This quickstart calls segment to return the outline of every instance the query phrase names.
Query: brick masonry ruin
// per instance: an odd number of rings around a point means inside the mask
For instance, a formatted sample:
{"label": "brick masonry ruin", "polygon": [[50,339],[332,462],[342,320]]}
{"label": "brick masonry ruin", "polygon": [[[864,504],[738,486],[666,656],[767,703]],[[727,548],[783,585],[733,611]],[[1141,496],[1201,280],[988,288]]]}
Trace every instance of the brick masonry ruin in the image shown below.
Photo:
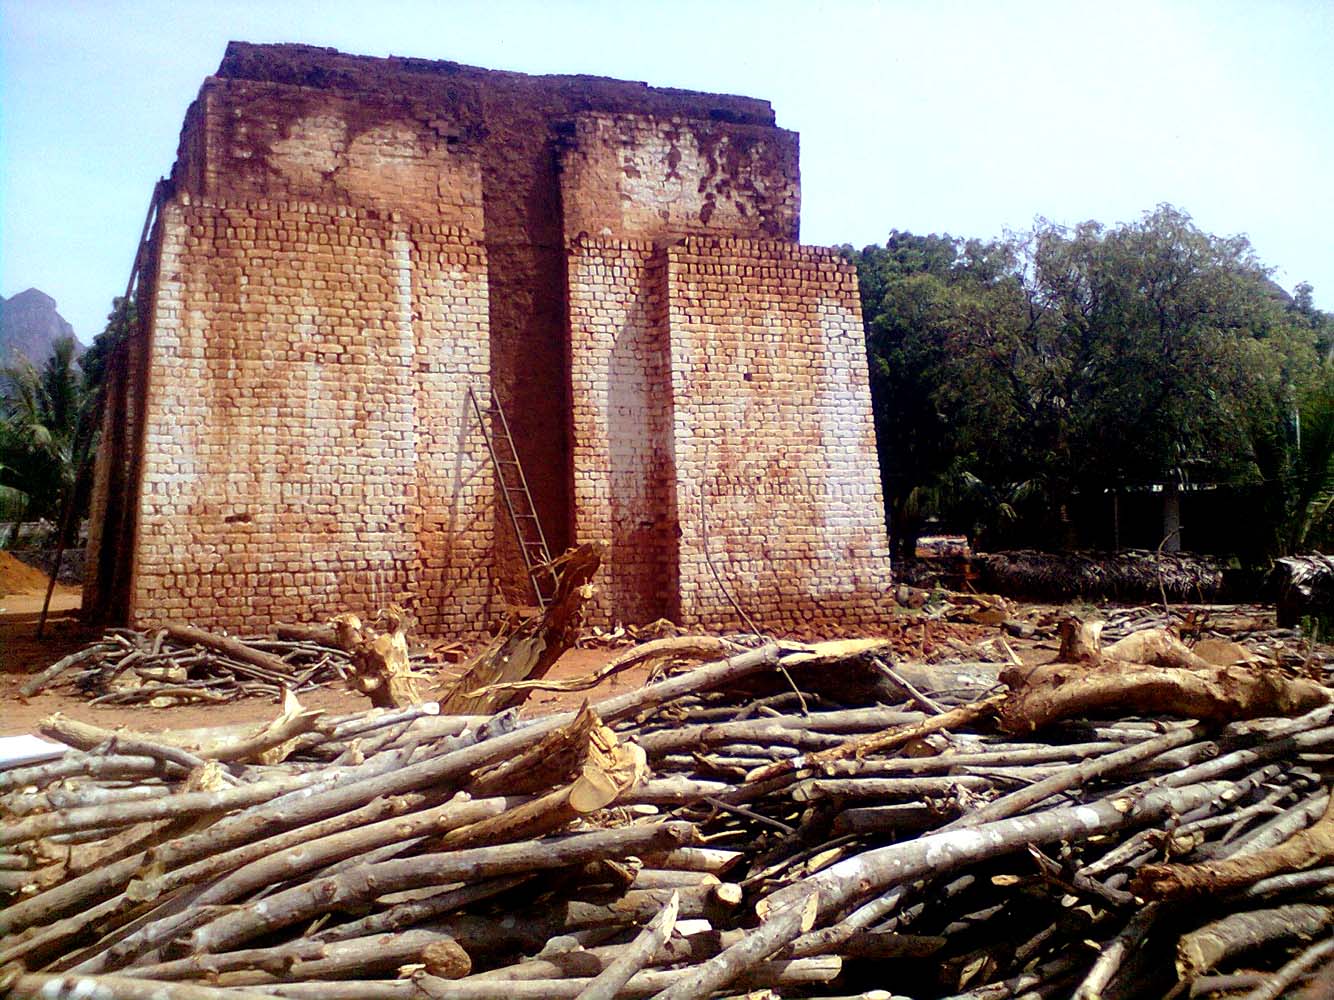
{"label": "brick masonry ruin", "polygon": [[586,540],[609,546],[592,619],[735,627],[740,621],[715,572],[743,608],[766,629],[874,623],[884,606],[889,570],[855,273],[833,250],[799,246],[798,144],[763,101],[581,76],[536,77],[423,60],[363,58],[305,46],[232,44],[187,114],[177,159],[145,251],[138,330],[116,354],[97,474],[84,604],[95,619],[146,624],[175,618],[240,629],[408,602],[426,633],[474,635],[524,589],[523,569],[468,389],[504,406],[553,552]]}

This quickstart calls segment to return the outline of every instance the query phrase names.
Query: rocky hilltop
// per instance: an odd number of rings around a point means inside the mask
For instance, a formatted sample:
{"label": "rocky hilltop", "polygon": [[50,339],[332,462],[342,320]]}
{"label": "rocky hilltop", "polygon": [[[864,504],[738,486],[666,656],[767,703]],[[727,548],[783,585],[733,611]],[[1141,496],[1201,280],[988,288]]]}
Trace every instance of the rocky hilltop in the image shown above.
{"label": "rocky hilltop", "polygon": [[74,336],[73,327],[57,312],[55,299],[35,288],[30,288],[7,299],[0,295],[0,365],[14,364],[21,356],[40,366],[50,356],[54,343],[61,338]]}

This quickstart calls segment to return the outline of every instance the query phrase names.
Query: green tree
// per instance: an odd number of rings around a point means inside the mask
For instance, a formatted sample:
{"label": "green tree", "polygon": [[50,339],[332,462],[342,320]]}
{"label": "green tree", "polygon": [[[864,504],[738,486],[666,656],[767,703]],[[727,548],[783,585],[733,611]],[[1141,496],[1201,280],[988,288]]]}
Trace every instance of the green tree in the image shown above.
{"label": "green tree", "polygon": [[83,372],[86,387],[91,394],[97,392],[105,381],[108,366],[117,347],[127,339],[138,323],[136,303],[133,298],[127,300],[119,296],[113,299],[113,308],[107,319],[107,323],[102,333],[98,334],[89,348],[80,359],[80,366]]}
{"label": "green tree", "polygon": [[921,236],[894,230],[883,247],[873,246],[857,251],[845,246],[842,253],[857,266],[864,314],[874,416],[892,538],[911,539],[925,518],[965,506],[977,506],[988,492],[957,454],[955,428],[938,402],[938,379],[957,329],[972,300],[988,296],[987,279],[995,276],[998,244],[969,243],[946,235]]}
{"label": "green tree", "polygon": [[1323,362],[1298,395],[1291,409],[1265,424],[1261,419],[1254,422],[1252,447],[1258,475],[1257,487],[1265,522],[1271,531],[1265,540],[1267,554],[1282,555],[1325,549],[1334,541],[1334,362]]}
{"label": "green tree", "polygon": [[22,494],[24,509],[19,521],[59,517],[64,500],[73,492],[92,445],[94,423],[91,412],[91,395],[77,367],[75,340],[66,338],[55,343],[52,355],[40,370],[26,362],[0,370],[0,377],[7,390],[0,444],[0,485],[9,488],[11,500]]}
{"label": "green tree", "polygon": [[[935,492],[959,508],[989,496],[990,531],[1001,532],[1007,517],[1034,538],[1072,540],[1067,513],[1074,497],[1132,485],[1183,481],[1255,482],[1262,478],[1253,447],[1256,426],[1274,426],[1291,408],[1315,365],[1314,335],[1286,306],[1243,237],[1216,237],[1200,230],[1183,211],[1163,205],[1136,222],[1108,228],[1091,221],[1069,229],[1040,220],[1031,231],[988,244],[894,233],[885,248],[869,248],[856,257],[865,287],[867,336],[890,511],[908,510],[908,497]],[[949,478],[975,484],[971,490],[943,489]]]}
{"label": "green tree", "polygon": [[1311,335],[1322,358],[1327,361],[1334,361],[1334,316],[1315,307],[1313,286],[1308,282],[1301,282],[1295,287],[1292,299],[1287,308],[1294,321],[1299,325],[1309,330]]}

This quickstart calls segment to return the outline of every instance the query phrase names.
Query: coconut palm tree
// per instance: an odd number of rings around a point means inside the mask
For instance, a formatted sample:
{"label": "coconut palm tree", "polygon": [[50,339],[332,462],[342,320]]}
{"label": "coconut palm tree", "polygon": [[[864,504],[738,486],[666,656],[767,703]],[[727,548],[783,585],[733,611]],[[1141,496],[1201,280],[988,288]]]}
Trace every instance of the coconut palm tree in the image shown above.
{"label": "coconut palm tree", "polygon": [[52,355],[40,370],[26,362],[0,369],[0,400],[0,491],[0,504],[23,508],[16,520],[20,522],[43,517],[57,519],[66,500],[72,497],[94,440],[96,428],[91,406],[92,396],[77,368],[77,344],[71,337],[56,342]]}
{"label": "coconut palm tree", "polygon": [[1263,428],[1253,436],[1252,448],[1265,499],[1267,518],[1273,529],[1272,554],[1287,555],[1328,548],[1334,540],[1334,364],[1325,363],[1309,386],[1301,391],[1280,427]]}

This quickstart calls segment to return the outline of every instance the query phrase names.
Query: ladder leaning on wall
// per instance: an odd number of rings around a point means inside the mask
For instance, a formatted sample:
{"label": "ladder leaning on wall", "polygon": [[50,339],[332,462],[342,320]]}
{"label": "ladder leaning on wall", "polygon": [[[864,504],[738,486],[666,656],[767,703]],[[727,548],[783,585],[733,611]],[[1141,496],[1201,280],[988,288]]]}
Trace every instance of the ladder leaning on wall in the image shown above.
{"label": "ladder leaning on wall", "polygon": [[469,387],[468,392],[493,464],[503,500],[511,522],[529,581],[538,606],[545,611],[554,598],[554,580],[547,568],[552,560],[505,414],[499,403],[493,400],[485,410],[473,388]]}

